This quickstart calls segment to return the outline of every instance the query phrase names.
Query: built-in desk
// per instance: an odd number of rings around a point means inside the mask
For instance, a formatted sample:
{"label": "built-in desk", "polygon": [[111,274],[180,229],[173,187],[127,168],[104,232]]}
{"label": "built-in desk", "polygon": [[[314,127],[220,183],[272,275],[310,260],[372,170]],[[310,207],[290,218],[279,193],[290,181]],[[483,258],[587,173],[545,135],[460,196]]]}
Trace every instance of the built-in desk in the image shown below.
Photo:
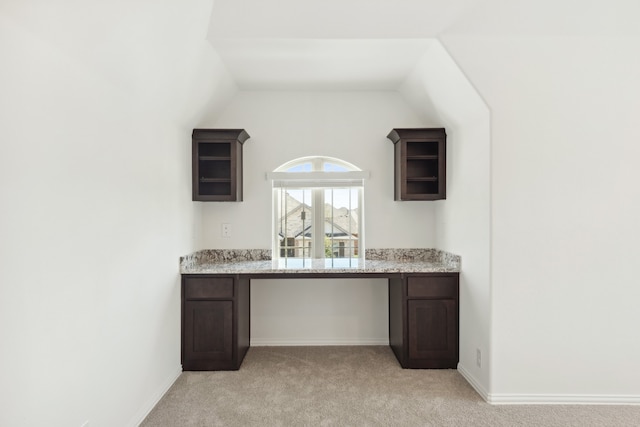
{"label": "built-in desk", "polygon": [[299,278],[387,278],[389,285],[389,343],[402,368],[456,368],[458,361],[458,318],[460,258],[454,255],[432,249],[402,249],[367,250],[366,259],[303,260],[297,259],[271,260],[269,251],[255,250],[214,250],[197,252],[181,259],[182,289],[181,357],[183,370],[238,370],[250,345],[250,288],[252,279]]}

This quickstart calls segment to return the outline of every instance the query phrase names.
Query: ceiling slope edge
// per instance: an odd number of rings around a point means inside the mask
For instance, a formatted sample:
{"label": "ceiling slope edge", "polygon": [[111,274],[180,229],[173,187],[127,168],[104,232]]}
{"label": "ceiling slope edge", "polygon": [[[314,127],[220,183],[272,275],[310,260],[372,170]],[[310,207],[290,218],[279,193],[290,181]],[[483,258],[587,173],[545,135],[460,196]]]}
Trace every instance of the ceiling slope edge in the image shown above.
{"label": "ceiling slope edge", "polygon": [[441,125],[456,126],[479,121],[488,121],[490,112],[488,106],[479,93],[445,48],[440,41],[434,41],[399,87],[398,91],[409,105],[413,108],[422,116],[426,118],[437,117]]}

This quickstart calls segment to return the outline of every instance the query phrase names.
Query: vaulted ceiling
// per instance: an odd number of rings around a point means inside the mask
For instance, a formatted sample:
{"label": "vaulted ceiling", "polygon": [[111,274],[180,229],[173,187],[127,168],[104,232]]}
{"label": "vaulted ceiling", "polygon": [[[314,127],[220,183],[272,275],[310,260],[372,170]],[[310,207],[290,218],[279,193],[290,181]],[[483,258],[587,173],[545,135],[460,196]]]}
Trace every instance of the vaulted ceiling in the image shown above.
{"label": "vaulted ceiling", "polygon": [[212,42],[240,89],[258,90],[393,90],[397,89],[421,58],[432,41],[425,39],[287,39],[214,39]]}
{"label": "vaulted ceiling", "polygon": [[435,39],[469,35],[485,37],[508,37],[640,35],[640,28],[632,17],[638,14],[621,12],[628,9],[638,9],[638,0],[597,0],[586,2],[578,0],[540,1],[515,0],[510,2],[495,0],[328,0],[321,1],[276,0],[215,0],[213,7],[207,38],[215,48],[239,88],[246,90],[396,90],[412,72]]}

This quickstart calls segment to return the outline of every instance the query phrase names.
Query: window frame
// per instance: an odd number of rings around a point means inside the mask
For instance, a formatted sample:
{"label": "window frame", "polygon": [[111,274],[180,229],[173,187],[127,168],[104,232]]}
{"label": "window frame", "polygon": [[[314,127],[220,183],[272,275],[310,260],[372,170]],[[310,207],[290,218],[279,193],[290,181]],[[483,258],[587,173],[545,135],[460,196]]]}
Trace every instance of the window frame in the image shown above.
{"label": "window frame", "polygon": [[[294,159],[276,168],[273,172],[267,173],[267,179],[271,181],[271,186],[273,195],[272,212],[273,217],[272,242],[272,251],[274,259],[335,259],[340,257],[333,257],[335,245],[339,246],[340,242],[330,242],[331,256],[327,256],[325,249],[325,223],[331,217],[332,230],[335,225],[333,218],[333,209],[331,209],[332,217],[325,216],[325,191],[344,188],[357,191],[357,235],[354,243],[348,247],[353,258],[364,259],[364,180],[369,177],[369,173],[348,162],[337,158],[322,156],[313,156]],[[291,238],[291,236],[280,236],[281,224],[281,195],[287,189],[309,190],[311,195],[311,209],[312,221],[310,227],[312,231],[310,256],[305,256],[308,250],[304,241],[301,250],[302,256],[290,257],[289,244],[282,246],[282,241]],[[349,230],[348,238],[353,239],[354,232]],[[351,216],[354,212],[354,208],[348,207],[348,211]],[[338,251],[338,255],[347,249],[342,241],[344,249]],[[333,170],[324,170],[326,166]],[[292,249],[294,254],[298,248]],[[333,231],[331,235],[333,240]]]}

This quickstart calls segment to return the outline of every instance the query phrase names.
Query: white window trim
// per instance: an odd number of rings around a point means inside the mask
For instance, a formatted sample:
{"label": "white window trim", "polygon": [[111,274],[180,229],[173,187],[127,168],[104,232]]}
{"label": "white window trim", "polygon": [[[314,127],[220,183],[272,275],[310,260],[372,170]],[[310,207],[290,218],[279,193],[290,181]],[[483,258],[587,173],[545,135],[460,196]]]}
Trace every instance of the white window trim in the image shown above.
{"label": "white window trim", "polygon": [[327,172],[321,171],[316,172],[270,172],[266,173],[266,179],[272,181],[272,188],[279,188],[297,186],[311,188],[326,187],[356,187],[364,185],[364,180],[369,178],[370,175],[368,171]]}

